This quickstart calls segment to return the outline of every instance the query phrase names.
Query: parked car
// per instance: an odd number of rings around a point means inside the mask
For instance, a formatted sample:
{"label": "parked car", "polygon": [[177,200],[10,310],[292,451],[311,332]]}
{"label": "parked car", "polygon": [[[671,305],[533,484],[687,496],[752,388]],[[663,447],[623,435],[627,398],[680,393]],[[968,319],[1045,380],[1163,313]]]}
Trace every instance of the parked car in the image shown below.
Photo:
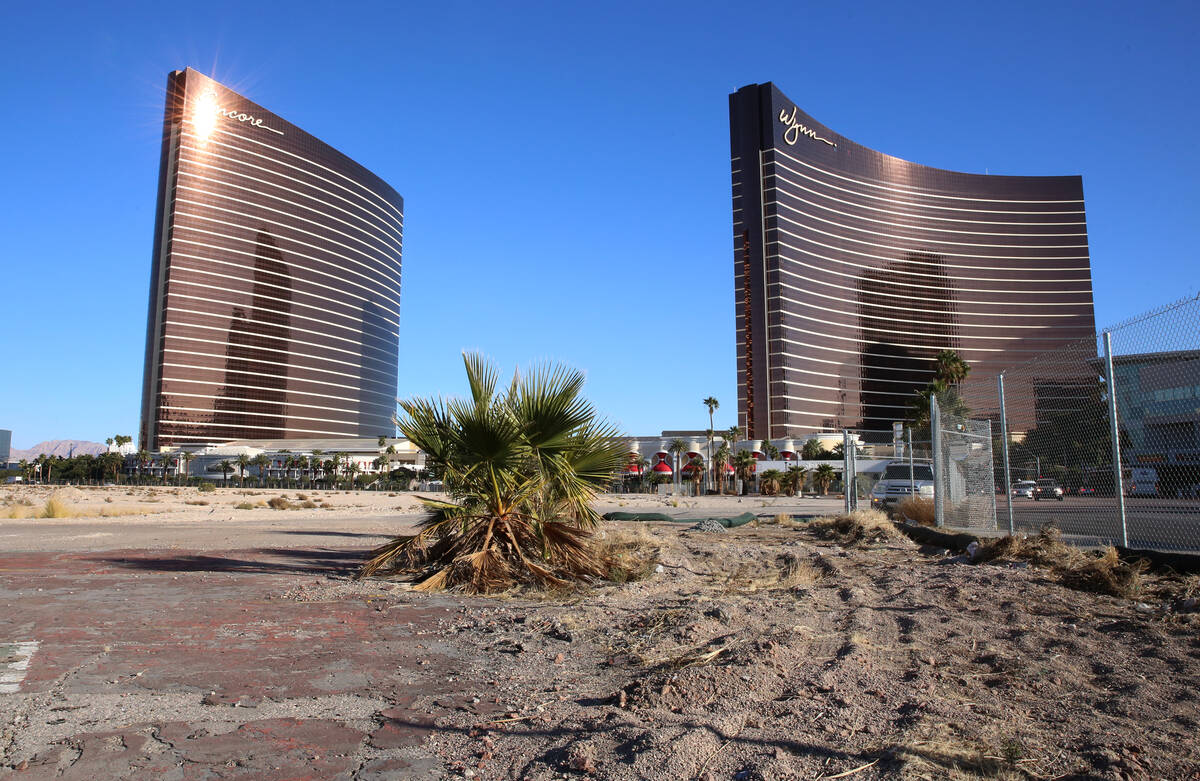
{"label": "parked car", "polygon": [[1016,483],[1012,489],[1012,494],[1014,498],[1022,497],[1025,498],[1033,498],[1036,485],[1036,481],[1030,480],[1024,480]]}
{"label": "parked car", "polygon": [[1033,500],[1038,501],[1045,499],[1055,499],[1062,502],[1064,498],[1064,492],[1054,479],[1043,479],[1036,481],[1033,491]]}
{"label": "parked car", "polygon": [[1094,496],[1096,492],[1095,488],[1090,486],[1081,486],[1077,489],[1076,493],[1081,496]]}
{"label": "parked car", "polygon": [[897,461],[887,464],[880,479],[871,490],[871,507],[887,510],[894,504],[915,494],[919,498],[934,499],[934,485],[932,467],[927,463],[914,463],[911,474],[908,462]]}

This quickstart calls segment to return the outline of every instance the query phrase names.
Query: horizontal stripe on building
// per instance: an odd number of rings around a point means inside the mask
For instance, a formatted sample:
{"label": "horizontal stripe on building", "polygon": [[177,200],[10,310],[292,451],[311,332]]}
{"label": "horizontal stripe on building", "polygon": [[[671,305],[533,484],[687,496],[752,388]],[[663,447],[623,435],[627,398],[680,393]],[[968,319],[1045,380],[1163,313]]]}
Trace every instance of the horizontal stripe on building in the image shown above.
{"label": "horizontal stripe on building", "polygon": [[[933,237],[930,233],[950,233],[966,235],[1003,236],[1022,239],[1055,238],[1053,234],[1001,233],[991,233],[943,230],[921,226],[906,226],[850,215],[842,215],[851,219],[897,227],[922,235],[910,236],[869,228],[859,227],[842,220],[834,220],[823,218],[775,198],[766,201],[767,206],[779,206],[814,220],[846,230],[855,231],[879,238],[911,241],[921,243],[980,248],[1015,249],[1072,249],[1087,248],[1088,244],[1073,244],[1062,242],[1035,245],[1008,243],[996,244],[956,241]],[[765,189],[807,204],[805,200],[773,187]],[[1056,234],[1064,238],[1087,238],[1085,234]],[[775,215],[767,214],[767,219]]]}
{"label": "horizontal stripe on building", "polygon": [[[294,318],[310,322],[318,323],[346,331],[360,338],[351,338],[326,332],[300,328],[289,322],[285,327],[290,329],[294,328],[303,332],[320,334],[339,341],[354,345],[361,345],[379,349],[363,340],[364,330],[361,319],[358,326],[348,326],[295,312],[295,308],[314,309],[319,312],[340,316],[336,313],[289,299],[280,299],[268,296],[261,292],[244,292],[250,303],[243,300],[233,301],[188,295],[178,291],[180,287],[199,288],[218,292],[238,294],[243,292],[226,288],[198,283],[174,277],[171,282],[172,289],[168,295],[172,297],[189,299],[222,305],[255,313],[263,312],[277,314],[290,320]],[[284,310],[271,309],[261,305],[263,301],[280,303],[290,308]],[[277,327],[281,324],[272,320],[260,320],[247,316],[246,322],[271,324]],[[397,338],[398,345],[398,333],[387,329],[386,334]]]}
{"label": "horizontal stripe on building", "polygon": [[[159,438],[179,438],[202,439],[211,442],[213,438],[189,437],[160,432],[168,426],[200,426],[212,429],[230,429],[241,430],[245,429],[287,432],[294,434],[313,434],[325,436],[344,437],[359,437],[358,429],[332,431],[316,429],[305,429],[281,426],[268,426],[232,423],[225,423],[161,418],[158,423]],[[239,437],[228,437],[233,440]],[[276,438],[290,438],[288,437],[272,437]]]}
{"label": "horizontal stripe on building", "polygon": [[[173,257],[179,255],[209,262],[225,263],[240,269],[276,276],[288,281],[297,281],[347,295],[377,306],[380,299],[396,307],[395,311],[384,308],[391,315],[399,316],[399,303],[397,299],[389,297],[390,289],[383,286],[375,289],[317,268],[294,262],[286,257],[299,257],[314,261],[366,280],[373,278],[359,272],[344,268],[330,261],[300,253],[290,247],[280,250],[280,254],[286,256],[281,260],[271,260],[288,268],[291,273],[286,274],[266,269],[256,269],[247,263],[233,264],[219,258],[181,253],[173,244],[181,243],[203,247],[225,255],[232,253],[257,260],[259,256],[254,252],[196,240],[183,238],[177,235],[181,231],[213,235],[235,241],[252,242],[248,240],[192,226],[177,224],[173,229],[169,254]],[[296,272],[306,272],[334,280],[362,291],[370,298],[358,294],[344,288],[332,287],[313,280],[298,276]],[[198,217],[211,222],[215,222],[237,228],[242,226],[210,218]],[[292,239],[281,239],[286,242],[311,246]],[[181,215],[195,219],[197,215]],[[320,248],[312,247],[318,251],[329,252]]]}
{"label": "horizontal stripe on building", "polygon": [[[297,177],[248,160],[222,155],[223,159],[230,160],[238,165],[253,168],[272,176],[277,176],[318,191],[354,207],[365,214],[369,214],[375,222],[382,220],[392,231],[402,236],[403,232],[403,221],[368,199],[357,193],[311,172],[257,152],[221,142],[210,137],[204,144],[215,144],[236,153],[254,158],[258,160],[302,173],[314,179],[345,190],[351,197],[344,196]],[[195,137],[192,133],[183,132],[182,137]]]}
{"label": "horizontal stripe on building", "polygon": [[[341,231],[313,220],[259,203],[237,198],[228,194],[177,183],[176,189],[223,201],[242,205],[293,218],[325,230],[320,233],[310,231],[295,225],[269,220],[259,214],[249,214],[210,203],[206,203],[176,197],[176,203],[182,202],[193,204],[205,209],[217,209],[223,212],[245,217],[253,223],[267,222],[273,224],[287,232],[299,232],[344,248],[348,251],[355,252],[374,263],[376,267],[348,258],[348,260],[371,270],[396,285],[395,294],[399,295],[399,273],[394,278],[390,275],[391,269],[378,261],[385,258],[394,262],[398,268],[400,261],[400,254],[397,250],[393,256],[389,250],[371,245]],[[329,236],[330,231],[364,246],[368,250],[361,250],[338,241]],[[247,230],[256,230],[252,225],[245,225]]]}
{"label": "horizontal stripe on building", "polygon": [[[382,275],[373,272],[378,270],[325,248],[312,244],[282,233],[266,234],[276,241],[310,248],[325,255],[343,259],[365,268],[369,273],[363,273],[323,258],[299,252],[288,246],[275,246],[280,254],[304,258],[333,268],[371,283],[373,287],[327,273],[313,267],[303,265],[284,259],[274,261],[289,267],[311,271],[356,287],[373,296],[379,296],[399,308],[399,289],[386,284],[388,280]],[[223,253],[234,253],[257,259],[259,255],[255,252],[177,237],[177,233],[182,230],[210,233],[215,232],[177,222],[172,229],[171,242],[179,241],[205,246]],[[188,219],[201,220],[237,229],[252,231],[248,226],[199,214],[185,212],[175,215]],[[217,235],[232,241],[239,241],[258,248],[257,240],[218,234]],[[202,209],[206,207],[186,199],[180,201]],[[212,207],[224,212],[229,212],[237,216],[248,216],[218,207]],[[285,226],[276,226],[288,231]]]}
{"label": "horizontal stripe on building", "polygon": [[[1041,215],[1060,216],[1075,215],[1084,218],[1086,211],[1082,208],[1057,211],[1041,210],[984,209],[936,204],[915,203],[911,201],[891,199],[884,196],[844,188],[808,175],[779,161],[765,161],[764,166],[773,165],[786,171],[791,175],[802,178],[819,186],[868,200],[920,209],[966,213],[1009,215]],[[815,194],[832,198],[820,191],[804,188]],[[850,203],[869,208],[867,204],[858,204],[851,201],[846,201]],[[1006,201],[1017,203],[1027,203],[1024,201]],[[1083,200],[1070,202],[1083,204]],[[815,170],[824,171],[814,167]]]}
{"label": "horizontal stripe on building", "polygon": [[[226,130],[218,126],[212,131],[231,140],[242,141],[303,162],[303,166],[292,166],[277,156],[266,156],[267,159],[286,165],[306,174],[320,179],[349,192],[355,192],[350,188],[316,174],[311,170],[315,167],[341,178],[379,202],[384,208],[392,212],[399,220],[403,221],[403,215],[400,209],[372,189],[356,179],[322,164],[312,159],[266,143],[260,140]],[[249,154],[258,154],[250,150],[231,143],[231,147],[241,149]]]}
{"label": "horizontal stripe on building", "polygon": [[[163,351],[177,354],[211,358],[224,364],[231,360],[297,369],[350,378],[361,383],[372,383],[385,389],[376,392],[389,396],[394,396],[395,383],[363,377],[359,374],[353,374],[292,362],[269,361],[263,358],[255,358],[240,356],[235,357],[224,353],[215,354],[191,350],[185,350],[164,346]],[[181,334],[169,333],[164,336],[164,344],[171,339],[228,347],[228,341],[210,340],[187,336]],[[282,352],[292,357],[301,357],[312,358],[312,356],[276,350],[272,352]],[[270,374],[264,372],[261,376],[280,378],[279,374]]]}
{"label": "horizontal stripe on building", "polygon": [[[1086,290],[1026,291],[1030,294],[1058,295],[1063,298],[1076,295],[1087,295],[1087,302],[1073,303],[1064,300],[1052,301],[999,301],[994,299],[982,300],[950,298],[937,298],[923,294],[919,296],[921,301],[931,303],[944,303],[949,305],[974,304],[1031,307],[1040,307],[1091,306],[1091,289]],[[837,289],[856,292],[855,300],[858,305],[863,305],[861,299],[863,295],[878,296],[911,300],[913,296],[900,293],[889,293],[874,289],[865,291],[860,287],[846,287],[795,272],[781,266],[778,270],[780,274]],[[871,281],[808,264],[793,258],[781,258],[790,264],[814,270],[822,274],[848,278],[863,282]],[[927,291],[930,286],[898,282],[888,282],[888,286],[908,287]],[[989,292],[1017,295],[1020,291],[980,290],[975,289],[969,292]],[[952,292],[967,292],[963,289],[949,288],[934,288],[950,290]],[[794,287],[779,280],[770,284]]]}
{"label": "horizontal stripe on building", "polygon": [[[998,236],[1020,238],[1086,238],[1086,232],[1054,233],[1042,233],[1029,231],[1013,232],[975,231],[934,227],[923,224],[911,225],[889,221],[843,211],[819,204],[802,197],[788,187],[772,184],[764,186],[764,193],[771,191],[804,204],[815,209],[819,209],[844,218],[915,232],[940,233],[970,236]],[[803,209],[784,203],[784,207],[827,223],[880,236],[894,236],[891,232],[874,228],[860,228],[841,220],[820,218]],[[973,244],[929,238],[932,242],[970,246],[1027,246],[1023,245],[1011,245]],[[978,225],[993,225],[997,223],[963,220],[958,221]],[[1056,243],[1048,246],[1087,246]],[[776,197],[766,201],[772,204],[781,203]],[[775,176],[785,184],[790,184],[786,178]],[[913,238],[897,234],[895,238]],[[1033,248],[1045,248],[1039,245],[1032,245]],[[922,217],[917,216],[912,218],[921,221]]]}
{"label": "horizontal stripe on building", "polygon": [[[355,422],[345,418],[329,419],[299,415],[286,411],[289,407],[298,406],[283,400],[274,401],[235,396],[202,397],[187,394],[186,398],[207,398],[242,405],[266,405],[283,409],[278,412],[257,412],[252,409],[215,409],[211,407],[202,407],[198,408],[175,405],[159,405],[158,409],[165,410],[219,414],[236,414],[286,418],[291,421],[344,424]],[[347,415],[357,419],[361,413],[357,411],[346,411]],[[184,397],[184,394],[173,394],[178,397]]]}
{"label": "horizontal stripe on building", "polygon": [[[364,399],[336,396],[326,393],[308,392],[296,389],[292,386],[293,378],[289,378],[284,388],[246,385],[224,381],[211,381],[173,376],[160,378],[160,386],[159,395],[168,397],[176,395],[197,396],[212,398],[225,398],[221,395],[197,394],[169,388],[167,384],[184,384],[220,388],[236,388],[240,390],[270,393],[285,393],[289,399],[285,403],[322,409],[333,409],[340,410],[344,408],[329,408],[290,399],[293,395],[311,396],[319,399],[343,401],[365,406],[371,406],[386,410],[390,413],[395,411],[396,404],[381,404]],[[208,371],[223,371],[207,367],[201,367]],[[247,395],[239,398],[253,398]]]}
{"label": "horizontal stripe on building", "polygon": [[[1086,316],[1086,313],[1032,312],[1027,311],[1012,313],[977,311],[965,311],[960,307],[956,307],[954,314],[958,316],[983,317],[1056,318],[1075,318]],[[857,308],[863,306],[859,295],[849,299],[817,292],[808,288],[799,287],[783,282],[769,283],[791,290],[799,291],[807,295],[855,307],[855,312],[848,312],[838,309],[829,310],[844,315],[857,316]],[[948,314],[946,309],[927,309],[910,305],[894,305],[872,302],[869,305],[872,310],[886,309],[904,312],[921,312],[942,315]],[[793,298],[777,292],[772,297],[792,303],[810,306],[815,306],[803,299]],[[851,290],[840,286],[829,285],[838,289]],[[996,301],[984,302],[990,305],[997,305]],[[959,301],[955,304],[975,303]],[[897,298],[906,298],[903,296],[893,296]],[[1086,306],[1081,303],[1076,306]]]}
{"label": "horizontal stripe on building", "polygon": [[[301,340],[289,335],[264,332],[264,328],[276,329],[321,335],[322,333],[269,322],[252,320],[247,317],[240,322],[244,326],[256,326],[259,330],[244,327],[239,333],[244,336],[315,347],[336,352],[370,361],[381,361],[390,362],[390,358],[374,358],[357,351],[349,350],[320,343]],[[188,328],[198,328],[230,334],[236,333],[231,325],[213,326],[167,319],[164,324]],[[224,321],[228,321],[230,316],[172,305],[166,305],[164,310],[169,312],[219,318]],[[266,350],[299,356],[308,355],[297,351],[247,344],[233,344],[226,340],[220,343],[241,349],[252,350]],[[322,356],[309,356],[325,361],[367,369],[366,364],[348,362],[334,358]],[[387,349],[367,345],[363,343],[363,347],[387,354]],[[373,371],[384,371],[377,369],[369,369]]]}
{"label": "horizontal stripe on building", "polygon": [[[291,285],[298,283],[306,285],[315,285],[324,289],[332,289],[311,281],[272,272],[263,273],[284,278],[290,285],[283,285],[266,281],[260,278],[249,279],[218,272],[188,264],[187,260],[201,260],[207,263],[218,263],[242,270],[247,270],[244,265],[176,252],[171,252],[172,284],[186,284],[236,292],[246,292],[227,285],[223,287],[204,285],[196,280],[186,280],[174,272],[204,275],[205,280],[211,276],[221,280],[246,283],[255,288],[264,287],[284,291],[291,295],[317,299],[348,311],[327,309],[299,301],[294,304],[317,310],[361,324],[365,320],[360,316],[364,309],[344,300],[339,300],[317,294]],[[389,332],[398,336],[398,323],[382,315],[391,311],[377,303],[354,295],[355,299],[374,306],[378,320],[397,330]]]}
{"label": "horizontal stripe on building", "polygon": [[[933,198],[958,201],[991,203],[1040,204],[1062,204],[1083,203],[1083,199],[1040,199],[1036,198],[1016,199],[985,198],[933,193],[914,187],[906,189],[894,182],[885,183],[862,180],[840,173],[825,169],[795,157],[777,148],[772,148],[772,152],[816,172],[855,184],[904,195],[910,197]],[[918,170],[922,169],[941,174],[947,173],[973,177],[982,175],[943,171],[907,161],[899,161]],[[998,179],[1037,179],[1034,177],[1008,177],[998,176]],[[865,197],[878,197],[865,193],[855,193]],[[913,202],[917,206],[923,205]]]}
{"label": "horizontal stripe on building", "polygon": [[[309,211],[334,221],[379,241],[382,246],[377,248],[385,252],[401,252],[402,236],[389,234],[390,225],[374,219],[368,220],[319,199],[273,183],[192,158],[184,158],[177,169],[177,175],[190,176],[225,187],[243,191],[262,198],[270,198],[276,201]],[[268,192],[261,188],[242,185],[214,175],[214,173],[224,174],[228,177],[238,177],[263,185],[280,189],[321,206],[317,207]],[[331,209],[339,211],[361,224],[352,223],[332,214]],[[205,174],[184,169],[193,166],[205,169]],[[228,161],[236,165],[236,161]]]}
{"label": "horizontal stripe on building", "polygon": [[[347,385],[321,380],[260,372],[253,372],[245,370],[229,370],[222,366],[198,366],[193,364],[165,362],[161,366],[194,371],[214,372],[223,376],[230,374],[256,376],[276,380],[283,379],[287,381],[288,392],[302,393],[309,395],[322,396],[320,393],[291,390],[293,383],[300,383],[327,386],[350,391],[362,391],[360,385]],[[391,399],[392,403],[379,403],[364,400],[360,403],[391,409],[395,408],[393,393],[372,390],[372,395],[380,398]],[[224,382],[211,382],[178,375],[160,377],[162,382],[192,382],[224,386]],[[205,353],[200,353],[171,349],[170,351],[179,354],[212,357],[218,357]],[[284,366],[288,364],[273,364]]]}
{"label": "horizontal stripe on building", "polygon": [[[777,224],[766,229],[836,252],[870,258],[890,263],[902,263],[924,266],[937,265],[921,257],[934,256],[947,259],[966,258],[976,258],[987,261],[1010,260],[1039,265],[1032,268],[1010,264],[1003,266],[988,266],[977,263],[941,263],[944,267],[982,271],[991,270],[1018,272],[1035,271],[1052,272],[1075,271],[1090,271],[1089,256],[1068,256],[1011,255],[991,254],[983,255],[956,251],[948,252],[935,252],[927,248],[915,247],[908,248],[878,243],[841,235],[810,226],[781,215],[769,215],[764,221],[774,219],[832,239],[897,252],[899,256],[884,256],[824,243],[801,233],[791,231]],[[1088,265],[1046,266],[1045,263],[1058,263],[1079,259]],[[793,249],[837,262],[849,262],[824,256],[786,244]],[[776,239],[771,239],[767,243],[784,243]]]}

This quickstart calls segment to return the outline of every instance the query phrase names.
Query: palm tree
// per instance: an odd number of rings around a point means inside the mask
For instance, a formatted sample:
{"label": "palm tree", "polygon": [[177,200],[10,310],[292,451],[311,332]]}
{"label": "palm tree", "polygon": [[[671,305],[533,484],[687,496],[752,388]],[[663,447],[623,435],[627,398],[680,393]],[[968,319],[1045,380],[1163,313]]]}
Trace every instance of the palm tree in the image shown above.
{"label": "palm tree", "polygon": [[811,438],[803,445],[801,454],[803,459],[808,460],[816,460],[822,458],[825,452],[819,440],[815,438]]}
{"label": "palm tree", "polygon": [[227,485],[228,479],[228,475],[234,471],[235,467],[229,460],[224,460],[220,462],[219,467],[223,475],[223,485]]}
{"label": "palm tree", "polygon": [[250,459],[250,463],[258,469],[259,483],[261,488],[264,484],[267,467],[271,464],[271,459],[262,452]]}
{"label": "palm tree", "polygon": [[705,464],[703,458],[697,456],[691,458],[687,464],[680,470],[682,474],[687,476],[689,480],[693,483],[693,495],[699,495],[701,490],[705,469]]}
{"label": "palm tree", "polygon": [[717,449],[713,457],[714,465],[717,475],[717,482],[716,480],[718,494],[724,494],[724,485],[727,467],[731,458],[731,448],[730,444],[726,439]]}
{"label": "palm tree", "polygon": [[667,451],[673,455],[672,469],[674,474],[673,476],[677,487],[679,486],[681,468],[684,463],[681,456],[688,451],[688,443],[684,440],[680,438],[675,438],[668,444]]}
{"label": "palm tree", "polygon": [[807,474],[807,470],[801,466],[790,466],[786,472],[783,485],[789,496],[794,496],[799,493],[802,494]]}
{"label": "palm tree", "polygon": [[768,460],[774,461],[779,459],[780,452],[776,446],[768,440],[763,446],[763,452]]}
{"label": "palm tree", "polygon": [[350,461],[348,456],[345,471],[348,481],[348,489],[355,489],[355,476],[361,471],[360,468],[356,462]]}
{"label": "palm tree", "polygon": [[250,458],[246,453],[241,453],[236,458],[234,462],[236,465],[239,475],[239,487],[244,487],[244,473],[245,469],[250,463]]}
{"label": "palm tree", "polygon": [[939,352],[935,358],[935,369],[934,376],[936,380],[940,380],[950,386],[959,384],[966,378],[970,371],[970,366],[953,350],[944,350]]}
{"label": "palm tree", "polygon": [[322,472],[323,461],[321,457],[325,452],[321,449],[313,449],[311,452],[312,461],[311,462],[311,467],[313,471],[314,480],[317,472]]}
{"label": "palm tree", "polygon": [[463,355],[471,395],[465,399],[411,399],[399,402],[404,416],[395,421],[402,433],[429,458],[455,502],[425,501],[433,512],[416,535],[400,537],[377,550],[358,575],[363,576],[384,569],[421,573],[417,589],[434,590],[458,586],[473,592],[494,592],[520,582],[551,586],[606,573],[606,565],[590,545],[590,531],[601,521],[591,502],[628,460],[626,442],[615,428],[600,419],[591,404],[582,397],[583,373],[561,367],[546,366],[515,377],[505,390],[498,390],[499,375],[495,368],[479,355]]}
{"label": "palm tree", "polygon": [[759,483],[760,489],[760,493],[768,496],[777,494],[782,484],[783,474],[780,470],[772,469],[764,471],[760,476]]}
{"label": "palm tree", "polygon": [[150,453],[144,449],[139,449],[135,455],[135,459],[138,472],[139,481],[144,477],[144,470],[150,459]]}
{"label": "palm tree", "polygon": [[707,407],[710,418],[710,425],[708,431],[708,448],[707,455],[711,458],[713,451],[713,415],[715,410],[719,408],[719,401],[714,397],[710,396],[703,399],[702,403]]}
{"label": "palm tree", "polygon": [[743,449],[736,452],[733,458],[733,464],[737,478],[743,480],[743,492],[748,491],[748,485],[756,465],[756,460],[750,451]]}
{"label": "palm tree", "polygon": [[836,472],[832,465],[826,463],[818,466],[814,473],[814,486],[820,491],[822,495],[826,495],[829,487],[836,478]]}
{"label": "palm tree", "polygon": [[348,452],[340,451],[334,454],[334,478],[335,488],[338,484],[338,477],[345,474],[350,464],[350,456]]}

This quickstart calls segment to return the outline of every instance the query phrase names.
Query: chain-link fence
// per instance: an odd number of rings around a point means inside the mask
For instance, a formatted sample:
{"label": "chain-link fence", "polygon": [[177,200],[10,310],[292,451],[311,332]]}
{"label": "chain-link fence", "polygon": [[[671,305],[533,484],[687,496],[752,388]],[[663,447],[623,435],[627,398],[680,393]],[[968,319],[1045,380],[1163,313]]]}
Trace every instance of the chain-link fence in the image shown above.
{"label": "chain-link fence", "polygon": [[[999,377],[970,377],[956,389],[961,417],[991,422],[994,482],[1003,496],[997,511],[1000,530],[1033,531],[1054,521],[1068,538],[1086,544],[1113,543],[1131,547],[1200,551],[1200,296],[1190,297],[1004,371]],[[944,494],[949,505],[956,490],[952,481]],[[959,525],[957,516],[947,513],[946,525]]]}
{"label": "chain-link fence", "polygon": [[966,416],[970,413],[952,389],[931,401],[931,427],[933,446],[933,463],[935,514],[937,525],[980,530],[996,530],[996,499],[992,451],[993,437],[991,420],[972,420]]}

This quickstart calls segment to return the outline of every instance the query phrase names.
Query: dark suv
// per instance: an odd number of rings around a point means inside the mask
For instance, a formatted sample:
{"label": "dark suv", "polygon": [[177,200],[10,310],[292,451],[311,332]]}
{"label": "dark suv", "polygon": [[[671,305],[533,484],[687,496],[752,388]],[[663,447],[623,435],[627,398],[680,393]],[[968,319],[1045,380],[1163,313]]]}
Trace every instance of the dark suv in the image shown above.
{"label": "dark suv", "polygon": [[1033,490],[1033,500],[1038,501],[1045,499],[1056,499],[1061,502],[1064,498],[1064,491],[1055,480],[1049,479],[1036,480],[1036,484]]}

